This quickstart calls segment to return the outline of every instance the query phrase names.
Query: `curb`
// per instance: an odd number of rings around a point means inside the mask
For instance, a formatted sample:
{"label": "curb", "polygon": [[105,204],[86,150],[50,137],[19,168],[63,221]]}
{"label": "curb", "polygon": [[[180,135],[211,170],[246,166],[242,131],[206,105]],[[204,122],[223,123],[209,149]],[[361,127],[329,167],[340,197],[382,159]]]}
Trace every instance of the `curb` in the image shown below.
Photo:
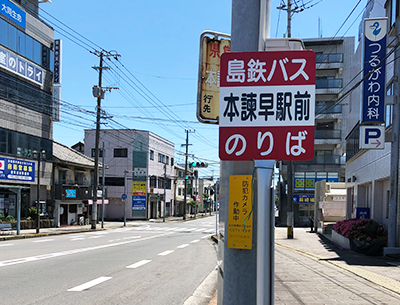
{"label": "curb", "polygon": [[193,295],[186,300],[183,305],[208,305],[213,298],[216,292],[217,286],[216,288],[217,284],[218,276],[217,278],[218,267],[216,266],[213,270],[198,287],[194,292]]}

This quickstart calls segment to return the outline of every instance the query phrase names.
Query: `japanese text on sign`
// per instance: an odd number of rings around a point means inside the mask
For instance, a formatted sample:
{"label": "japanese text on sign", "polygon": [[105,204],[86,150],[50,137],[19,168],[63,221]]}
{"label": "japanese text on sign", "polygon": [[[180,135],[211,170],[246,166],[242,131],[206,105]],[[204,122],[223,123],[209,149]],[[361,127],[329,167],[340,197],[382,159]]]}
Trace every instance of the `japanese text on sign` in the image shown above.
{"label": "japanese text on sign", "polygon": [[252,249],[252,180],[252,175],[231,175],[229,179],[229,201],[228,238],[228,248],[247,249]]}
{"label": "japanese text on sign", "polygon": [[308,51],[265,52],[253,52],[227,53],[222,56],[221,69],[220,108],[220,159],[225,160],[273,159],[294,160],[310,160],[314,154],[315,87],[315,52],[307,50]]}
{"label": "japanese text on sign", "polygon": [[0,12],[5,16],[16,23],[24,28],[26,28],[26,13],[21,9],[17,6],[11,2],[7,0],[0,0]]}
{"label": "japanese text on sign", "polygon": [[378,19],[366,19],[364,29],[365,33],[364,40],[364,58],[363,73],[364,77],[368,76],[363,82],[362,120],[362,122],[375,122],[379,123],[384,122],[384,114],[385,106],[384,97],[386,92],[385,87],[385,75],[386,38],[387,18],[380,18]]}
{"label": "japanese text on sign", "polygon": [[12,180],[29,181],[35,182],[35,163],[33,162],[23,160],[4,158],[0,158],[0,179]]}

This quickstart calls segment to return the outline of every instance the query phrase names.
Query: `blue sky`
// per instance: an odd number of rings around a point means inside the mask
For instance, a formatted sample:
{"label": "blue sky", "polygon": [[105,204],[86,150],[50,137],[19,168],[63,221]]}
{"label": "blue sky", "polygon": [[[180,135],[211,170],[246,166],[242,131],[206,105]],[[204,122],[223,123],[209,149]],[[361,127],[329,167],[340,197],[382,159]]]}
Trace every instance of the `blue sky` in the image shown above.
{"label": "blue sky", "polygon": [[[52,0],[52,3],[40,4],[42,18],[55,28],[55,38],[63,40],[62,105],[61,122],[54,124],[54,140],[69,146],[84,140],[84,129],[95,129],[95,112],[96,100],[92,95],[92,86],[98,84],[98,73],[91,67],[99,65],[99,58],[88,51],[93,49],[118,52],[121,65],[109,62],[110,69],[104,73],[103,86],[116,87],[121,88],[107,93],[101,105],[113,119],[101,128],[127,128],[149,130],[175,143],[177,162],[183,162],[184,157],[178,153],[184,153],[185,129],[196,130],[189,137],[189,153],[203,160],[213,160],[207,169],[202,169],[200,176],[219,174],[218,155],[218,126],[198,123],[196,117],[196,104],[199,46],[200,35],[205,30],[212,30],[229,34],[231,26],[231,0],[178,1],[152,0],[145,1],[129,0],[110,1],[72,0],[66,1]],[[292,22],[292,37],[309,38],[318,37],[318,20],[320,18],[322,37],[330,37],[336,34],[342,24],[359,1],[355,0],[297,0],[298,4],[307,3],[314,6],[294,15]],[[275,9],[281,4],[281,0],[273,0],[271,6],[271,38],[282,37],[286,31],[287,12]],[[357,36],[361,12],[367,1],[363,0],[336,36]]]}

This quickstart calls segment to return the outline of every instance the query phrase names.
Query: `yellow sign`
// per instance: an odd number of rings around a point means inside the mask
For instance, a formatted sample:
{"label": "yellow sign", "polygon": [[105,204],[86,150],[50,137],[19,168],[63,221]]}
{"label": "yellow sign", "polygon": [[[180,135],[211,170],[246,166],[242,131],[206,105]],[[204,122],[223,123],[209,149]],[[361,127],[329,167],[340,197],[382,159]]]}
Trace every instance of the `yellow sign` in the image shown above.
{"label": "yellow sign", "polygon": [[231,175],[229,179],[229,204],[228,227],[228,232],[227,236],[228,248],[247,249],[252,249],[252,236],[253,230],[252,207],[252,175]]}
{"label": "yellow sign", "polygon": [[218,124],[219,116],[219,93],[220,61],[221,55],[226,52],[230,52],[230,40],[226,39],[218,39],[218,36],[223,35],[223,37],[229,37],[229,35],[215,33],[212,38],[204,35],[212,33],[204,32],[201,37],[200,66],[198,86],[197,115],[198,120],[203,123]]}
{"label": "yellow sign", "polygon": [[146,196],[146,181],[133,181],[132,184],[132,195],[135,196]]}

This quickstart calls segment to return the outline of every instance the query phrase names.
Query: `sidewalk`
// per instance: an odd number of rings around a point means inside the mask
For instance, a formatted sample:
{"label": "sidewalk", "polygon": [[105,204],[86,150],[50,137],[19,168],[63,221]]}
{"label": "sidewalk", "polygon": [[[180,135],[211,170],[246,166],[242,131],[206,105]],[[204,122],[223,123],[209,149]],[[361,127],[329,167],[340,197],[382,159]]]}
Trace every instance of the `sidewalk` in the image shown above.
{"label": "sidewalk", "polygon": [[324,261],[337,267],[350,272],[369,281],[394,292],[400,295],[400,260],[398,257],[368,256],[349,250],[343,249],[337,246],[330,241],[329,236],[325,236],[315,233],[310,233],[309,229],[301,228],[294,228],[294,239],[287,239],[287,228],[276,228],[275,235],[275,244],[276,248],[283,247],[318,261]]}

